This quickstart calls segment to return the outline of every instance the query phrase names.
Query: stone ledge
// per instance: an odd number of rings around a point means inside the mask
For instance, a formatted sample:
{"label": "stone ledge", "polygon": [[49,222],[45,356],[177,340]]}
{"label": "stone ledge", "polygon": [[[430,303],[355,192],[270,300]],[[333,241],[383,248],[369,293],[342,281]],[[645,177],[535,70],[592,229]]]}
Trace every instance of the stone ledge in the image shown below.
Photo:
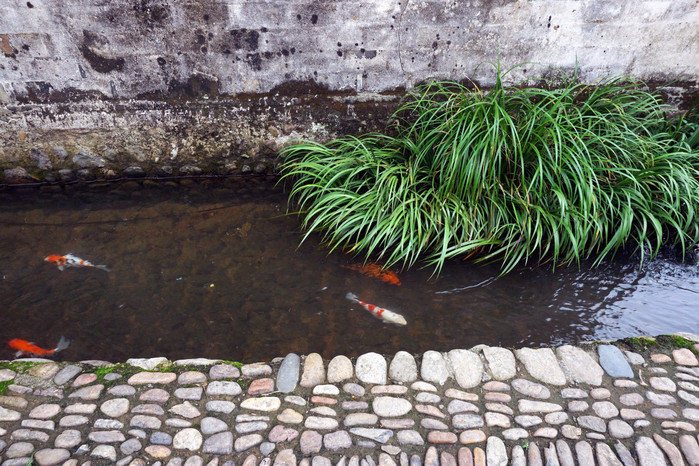
{"label": "stone ledge", "polygon": [[188,359],[171,362],[164,358],[132,359],[121,365],[98,360],[70,363],[30,358],[0,363],[0,457],[3,465],[26,465],[32,456],[38,464],[157,464],[180,465],[255,464],[353,465],[409,465],[562,464],[608,464],[678,464],[699,462],[697,430],[699,423],[699,343],[684,349],[668,346],[668,338],[657,348],[647,339],[548,348],[511,350],[484,346],[447,352],[428,351],[418,357],[402,351],[391,357],[373,353],[363,354],[354,360],[341,355],[327,361],[317,354],[302,356],[292,354],[266,362],[243,364],[207,359]]}

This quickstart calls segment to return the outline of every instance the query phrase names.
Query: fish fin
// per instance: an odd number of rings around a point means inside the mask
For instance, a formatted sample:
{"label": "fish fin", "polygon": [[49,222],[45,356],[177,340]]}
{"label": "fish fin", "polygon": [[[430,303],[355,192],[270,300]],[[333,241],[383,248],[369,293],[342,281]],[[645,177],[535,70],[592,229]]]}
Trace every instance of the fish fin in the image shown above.
{"label": "fish fin", "polygon": [[17,358],[22,356],[24,353],[24,352],[20,350],[15,353],[15,357]]}
{"label": "fish fin", "polygon": [[348,292],[345,297],[349,300],[352,301],[357,301],[358,299],[358,297],[354,294],[352,292]]}
{"label": "fish fin", "polygon": [[62,265],[58,265],[58,269],[59,271],[63,271],[65,267]]}
{"label": "fish fin", "polygon": [[71,341],[67,339],[63,336],[62,335],[57,345],[57,347],[51,352],[56,352],[61,351],[65,349],[69,346],[70,342]]}

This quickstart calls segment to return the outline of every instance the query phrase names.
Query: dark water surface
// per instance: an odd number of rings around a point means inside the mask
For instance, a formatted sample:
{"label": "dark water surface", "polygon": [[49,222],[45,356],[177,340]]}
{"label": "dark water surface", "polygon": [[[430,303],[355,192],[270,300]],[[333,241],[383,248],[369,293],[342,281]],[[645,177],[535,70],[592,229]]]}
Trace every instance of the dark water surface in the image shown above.
{"label": "dark water surface", "polygon": [[[168,183],[135,182],[0,191],[0,342],[22,337],[50,349],[63,334],[74,341],[59,358],[122,361],[130,357],[165,356],[172,359],[195,357],[223,358],[250,362],[284,355],[289,352],[355,356],[370,351],[390,354],[402,349],[415,353],[430,349],[447,350],[482,344],[516,347],[570,343],[593,339],[610,339],[684,331],[699,332],[699,269],[695,262],[684,264],[668,256],[639,268],[637,259],[621,256],[600,267],[525,268],[498,279],[498,268],[457,261],[448,264],[439,279],[431,279],[429,269],[398,273],[403,286],[393,286],[342,267],[357,262],[342,253],[327,254],[314,236],[299,248],[299,218],[286,215],[286,195],[273,181],[257,178]],[[344,298],[349,290],[364,300],[404,314],[409,324],[405,327],[387,326]],[[111,268],[109,273],[98,269],[72,268],[62,272],[42,259],[48,255],[69,253]],[[0,359],[13,358],[13,350],[2,343]]]}

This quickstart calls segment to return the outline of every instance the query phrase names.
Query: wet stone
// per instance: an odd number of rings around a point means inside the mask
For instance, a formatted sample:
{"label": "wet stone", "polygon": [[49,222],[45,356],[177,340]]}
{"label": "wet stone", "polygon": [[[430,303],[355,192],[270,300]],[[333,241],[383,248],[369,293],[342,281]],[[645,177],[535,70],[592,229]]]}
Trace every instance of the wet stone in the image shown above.
{"label": "wet stone", "polygon": [[131,385],[160,384],[168,384],[176,380],[176,374],[169,372],[140,372],[135,374],[128,379],[128,384]]}
{"label": "wet stone", "polygon": [[462,349],[455,349],[447,352],[447,359],[456,380],[459,386],[466,389],[474,387],[480,384],[483,373],[483,364],[479,356],[474,352]]}
{"label": "wet stone", "polygon": [[447,411],[449,414],[453,414],[467,412],[478,412],[479,408],[472,403],[456,399],[450,401],[447,407]]}
{"label": "wet stone", "polygon": [[156,431],[151,434],[150,439],[150,443],[158,445],[163,445],[167,446],[172,444],[173,439],[171,435],[165,432],[160,431]]}
{"label": "wet stone", "polygon": [[354,383],[347,383],[342,386],[344,391],[356,397],[360,397],[365,395],[365,391],[364,387],[358,384]]}
{"label": "wet stone", "polygon": [[142,449],[142,445],[140,441],[136,438],[132,438],[127,440],[120,445],[120,450],[122,454],[126,455],[130,455]]}
{"label": "wet stone", "polygon": [[335,451],[350,448],[352,445],[352,441],[350,436],[347,431],[342,430],[326,434],[323,437],[323,444],[326,450]]}
{"label": "wet stone", "polygon": [[29,442],[15,442],[9,447],[5,453],[6,458],[12,458],[25,457],[30,455],[34,450],[34,445]]}
{"label": "wet stone", "polygon": [[271,429],[269,433],[268,438],[270,442],[277,443],[283,442],[290,441],[298,437],[299,433],[297,430],[280,425],[277,425]]}
{"label": "wet stone", "polygon": [[151,416],[141,415],[134,415],[130,421],[130,426],[139,428],[148,429],[160,429],[162,422],[159,418]]}
{"label": "wet stone", "polygon": [[49,419],[57,415],[62,410],[58,404],[43,404],[36,407],[29,412],[29,417],[37,419]]}
{"label": "wet stone", "polygon": [[281,405],[281,400],[276,397],[264,397],[260,398],[247,398],[241,402],[240,407],[244,409],[248,409],[258,411],[269,412],[278,410]]}
{"label": "wet stone", "polygon": [[603,369],[587,352],[580,348],[568,345],[566,345],[556,348],[556,353],[560,359],[562,369],[570,383],[583,383],[591,385],[599,385],[602,383]]}
{"label": "wet stone", "polygon": [[350,429],[350,433],[362,437],[368,438],[372,440],[376,441],[380,443],[386,443],[393,435],[393,431],[388,429],[368,428],[359,427]]}
{"label": "wet stone", "polygon": [[483,355],[488,365],[489,372],[495,380],[499,381],[511,379],[516,376],[516,366],[514,354],[509,350],[505,348],[493,347],[483,347]]}
{"label": "wet stone", "polygon": [[646,393],[646,398],[654,404],[660,406],[667,406],[672,404],[676,404],[676,400],[673,396],[666,394],[658,394],[654,392],[648,391]]}
{"label": "wet stone", "polygon": [[207,387],[206,392],[208,396],[236,396],[242,393],[242,389],[238,383],[233,381],[214,381],[209,383]]}
{"label": "wet stone", "polygon": [[642,365],[646,362],[642,355],[639,354],[634,352],[628,351],[624,351],[624,353],[626,357],[630,364],[635,365]]}
{"label": "wet stone", "polygon": [[235,452],[240,452],[245,451],[255,446],[260,444],[265,439],[259,434],[252,434],[239,437],[235,440],[234,446]]}
{"label": "wet stone", "polygon": [[548,348],[535,349],[527,348],[522,348],[515,351],[516,356],[522,363],[531,376],[540,381],[552,385],[566,385],[566,378],[560,366],[552,349]]}
{"label": "wet stone", "polygon": [[645,414],[641,411],[635,409],[631,409],[623,408],[620,411],[620,415],[622,419],[627,420],[632,420],[641,419],[645,418]]}
{"label": "wet stone", "polygon": [[614,419],[609,422],[608,427],[609,433],[612,437],[617,438],[629,438],[633,436],[634,432],[633,428],[627,423],[618,419]]}
{"label": "wet stone", "polygon": [[418,377],[417,364],[413,355],[404,351],[398,351],[395,355],[390,364],[389,369],[389,377],[393,380],[397,382],[407,383],[415,381]]}
{"label": "wet stone", "polygon": [[622,379],[616,379],[613,384],[615,387],[620,388],[636,388],[638,385],[638,383],[634,381]]}
{"label": "wet stone", "polygon": [[353,377],[354,369],[351,360],[345,356],[341,355],[337,355],[328,363],[327,378],[329,383],[337,383]]}
{"label": "wet stone", "polygon": [[58,448],[54,449],[44,449],[40,450],[35,453],[34,458],[39,465],[51,465],[60,464],[67,460],[70,456],[70,452],[65,449]]}
{"label": "wet stone", "polygon": [[214,400],[212,401],[208,401],[205,406],[208,411],[218,412],[223,413],[229,414],[235,409],[235,405],[233,402],[221,400]]}
{"label": "wet stone", "polygon": [[203,446],[203,452],[205,453],[221,455],[228,455],[232,453],[234,444],[233,439],[233,434],[230,432],[220,432],[206,439]]}
{"label": "wet stone", "polygon": [[203,441],[202,434],[198,430],[191,428],[186,428],[176,433],[173,439],[173,447],[176,449],[185,449],[191,451],[197,451],[201,446]]}
{"label": "wet stone", "polygon": [[430,350],[423,353],[420,375],[423,380],[441,385],[445,383],[450,376],[448,365],[442,353]]}
{"label": "wet stone", "polygon": [[82,425],[86,424],[90,421],[87,417],[79,415],[67,415],[60,419],[59,426],[64,427],[70,427]]}
{"label": "wet stone", "polygon": [[523,379],[516,379],[511,382],[512,387],[517,391],[522,394],[533,398],[544,399],[548,399],[551,395],[549,390],[544,386],[540,384]]}
{"label": "wet stone", "polygon": [[203,383],[207,381],[206,375],[204,373],[197,371],[187,371],[180,374],[177,378],[177,382],[181,385],[187,385],[194,384]]}
{"label": "wet stone", "polygon": [[101,393],[104,388],[104,385],[100,384],[98,385],[90,386],[79,389],[71,393],[68,397],[71,398],[78,398],[91,401],[99,399]]}
{"label": "wet stone", "polygon": [[430,431],[427,435],[427,440],[429,443],[440,444],[453,444],[457,443],[457,435],[451,432],[435,431]]}
{"label": "wet stone", "polygon": [[629,364],[621,351],[615,345],[598,345],[598,352],[600,360],[600,364],[607,374],[612,377],[619,378],[634,378],[633,372]]}
{"label": "wet stone", "polygon": [[674,360],[676,364],[686,366],[699,366],[699,361],[695,355],[690,350],[686,348],[681,349],[673,350],[672,355]]}
{"label": "wet stone", "polygon": [[252,364],[245,364],[240,368],[242,375],[248,377],[252,378],[270,375],[272,374],[272,368],[268,365],[264,363],[254,363]]}
{"label": "wet stone", "polygon": [[105,402],[99,407],[101,411],[108,416],[113,417],[119,417],[127,413],[129,409],[129,401],[124,398],[115,398],[117,399],[112,399]]}
{"label": "wet stone", "polygon": [[60,448],[66,448],[70,449],[78,445],[82,440],[80,431],[73,429],[66,429],[59,434],[56,438],[54,442],[55,447]]}
{"label": "wet stone", "polygon": [[208,435],[220,432],[225,430],[229,427],[225,422],[217,418],[210,417],[206,417],[201,420],[201,430],[203,434]]}
{"label": "wet stone", "polygon": [[382,355],[371,352],[360,355],[357,359],[355,366],[355,373],[357,378],[361,381],[367,384],[385,385],[387,382],[387,363],[385,359]]}
{"label": "wet stone", "polygon": [[604,388],[595,388],[590,391],[590,395],[593,399],[598,400],[605,400],[610,398],[611,397],[611,393],[608,389]]}
{"label": "wet stone", "polygon": [[292,409],[287,408],[278,415],[277,420],[284,423],[291,424],[298,424],[303,422],[303,415]]}
{"label": "wet stone", "polygon": [[561,390],[561,396],[566,399],[582,399],[587,398],[588,394],[584,390],[576,388],[565,388]]}
{"label": "wet stone", "polygon": [[228,364],[219,364],[211,367],[209,371],[209,377],[213,380],[229,379],[236,378],[240,377],[240,370],[236,366]]}
{"label": "wet stone", "polygon": [[276,381],[277,389],[283,393],[290,393],[295,389],[298,383],[300,374],[300,356],[294,353],[289,353],[283,360],[278,372]]}
{"label": "wet stone", "polygon": [[235,428],[236,432],[242,434],[246,434],[262,430],[266,430],[268,427],[268,423],[261,421],[256,421],[252,422],[244,422],[236,424]]}
{"label": "wet stone", "polygon": [[655,363],[659,364],[672,362],[672,359],[667,355],[659,353],[656,353],[651,355],[651,360]]}
{"label": "wet stone", "polygon": [[372,408],[375,414],[385,417],[399,417],[409,412],[412,408],[411,403],[405,399],[387,396],[377,396],[372,403]]}
{"label": "wet stone", "polygon": [[645,401],[641,394],[635,393],[627,393],[619,396],[619,401],[622,405],[629,406],[635,406],[641,404]]}
{"label": "wet stone", "polygon": [[606,424],[604,420],[598,417],[594,416],[579,416],[577,419],[578,424],[582,427],[596,432],[605,433],[607,430]]}
{"label": "wet stone", "polygon": [[[448,430],[449,426],[445,423],[436,419],[430,418],[425,418],[420,420],[420,424],[423,428],[431,430]],[[383,427],[387,427],[384,422],[382,424]]]}
{"label": "wet stone", "polygon": [[78,387],[82,386],[87,385],[97,380],[97,375],[93,373],[87,373],[79,375],[73,382],[72,385],[74,387]]}
{"label": "wet stone", "polygon": [[563,410],[562,406],[554,403],[536,401],[528,400],[518,400],[518,408],[521,413],[547,413],[552,412],[559,411]]}
{"label": "wet stone", "polygon": [[307,430],[302,433],[300,439],[300,448],[302,453],[306,455],[319,452],[322,445],[322,435],[315,431]]}
{"label": "wet stone", "polygon": [[484,421],[482,417],[478,415],[474,414],[458,414],[453,416],[452,420],[452,424],[455,428],[460,429],[471,429],[476,428],[483,427]]}
{"label": "wet stone", "polygon": [[107,393],[112,395],[119,396],[131,396],[136,393],[136,389],[129,385],[115,385],[117,386],[110,387],[107,391]]}
{"label": "wet stone", "polygon": [[173,406],[168,411],[174,414],[181,416],[185,418],[190,419],[200,416],[201,412],[197,408],[187,401],[184,402],[184,403]]}
{"label": "wet stone", "polygon": [[424,445],[424,440],[420,433],[414,430],[401,430],[396,433],[396,437],[400,445],[415,445],[419,446]]}
{"label": "wet stone", "polygon": [[606,419],[618,416],[619,412],[617,408],[613,403],[606,401],[600,401],[592,404],[592,409],[598,416]]}
{"label": "wet stone", "polygon": [[248,389],[248,394],[254,396],[272,393],[274,390],[274,380],[271,378],[262,378],[260,379],[253,380]]}
{"label": "wet stone", "polygon": [[523,427],[531,427],[539,424],[543,422],[543,421],[540,417],[531,415],[519,415],[514,418],[516,423]]}
{"label": "wet stone", "polygon": [[676,385],[670,378],[666,377],[651,377],[649,380],[651,387],[656,390],[665,391],[670,391],[672,392],[676,391]]}
{"label": "wet stone", "polygon": [[672,419],[676,418],[678,416],[676,412],[670,409],[666,408],[652,408],[650,411],[651,416],[657,419],[661,419],[665,420]]}
{"label": "wet stone", "polygon": [[312,353],[307,355],[304,361],[300,384],[303,387],[313,387],[324,382],[325,380],[325,371],[322,357],[317,353]]}
{"label": "wet stone", "polygon": [[16,372],[9,369],[0,369],[0,382],[5,382],[13,380],[16,376]]}
{"label": "wet stone", "polygon": [[82,372],[82,368],[78,366],[74,365],[68,365],[59,371],[54,378],[53,381],[56,385],[62,385],[68,382],[76,376]]}

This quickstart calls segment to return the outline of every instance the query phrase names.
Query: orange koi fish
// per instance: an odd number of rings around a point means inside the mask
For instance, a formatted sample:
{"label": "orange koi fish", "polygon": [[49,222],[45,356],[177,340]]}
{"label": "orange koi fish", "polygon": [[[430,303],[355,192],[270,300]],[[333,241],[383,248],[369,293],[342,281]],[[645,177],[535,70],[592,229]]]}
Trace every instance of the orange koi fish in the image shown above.
{"label": "orange koi fish", "polygon": [[355,302],[362,306],[376,317],[388,323],[399,325],[407,325],[406,319],[401,315],[386,309],[381,308],[377,306],[363,302],[357,296],[350,292],[348,292],[346,296],[347,299]]}
{"label": "orange koi fish", "polygon": [[56,348],[48,350],[43,349],[28,341],[20,339],[14,339],[8,342],[9,346],[17,350],[16,357],[18,357],[26,353],[41,356],[47,356],[66,349],[69,345],[70,341],[63,336],[61,336]]}
{"label": "orange koi fish", "polygon": [[61,272],[67,267],[89,267],[98,268],[110,272],[106,265],[96,265],[88,261],[68,253],[62,256],[54,255],[50,255],[44,258],[44,262],[45,261],[52,263],[56,265]]}
{"label": "orange koi fish", "polygon": [[344,265],[342,267],[347,269],[356,271],[371,278],[375,278],[395,286],[401,286],[401,283],[396,273],[390,270],[382,268],[381,266],[375,263],[370,262],[363,265],[358,264]]}

